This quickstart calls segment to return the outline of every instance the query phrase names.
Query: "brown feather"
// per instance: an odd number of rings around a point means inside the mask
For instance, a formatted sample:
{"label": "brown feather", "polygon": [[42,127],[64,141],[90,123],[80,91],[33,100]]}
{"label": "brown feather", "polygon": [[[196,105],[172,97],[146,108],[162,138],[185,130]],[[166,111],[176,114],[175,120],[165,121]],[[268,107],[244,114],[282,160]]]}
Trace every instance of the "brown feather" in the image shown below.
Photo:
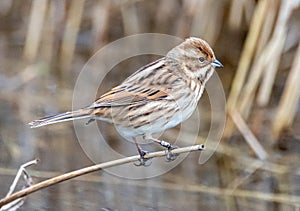
{"label": "brown feather", "polygon": [[189,42],[189,43],[194,46],[194,47],[198,49],[206,56],[208,60],[213,61],[215,57],[214,53],[210,46],[209,45],[206,41],[191,37],[191,38],[186,39],[191,42]]}

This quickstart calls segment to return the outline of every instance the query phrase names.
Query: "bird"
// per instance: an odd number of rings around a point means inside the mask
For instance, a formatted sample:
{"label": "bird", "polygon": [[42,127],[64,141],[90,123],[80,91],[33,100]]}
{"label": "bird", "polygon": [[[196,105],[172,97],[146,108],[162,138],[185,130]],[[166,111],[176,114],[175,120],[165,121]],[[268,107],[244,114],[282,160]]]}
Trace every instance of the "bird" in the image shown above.
{"label": "bird", "polygon": [[126,136],[134,139],[140,157],[138,165],[146,166],[147,159],[143,157],[148,153],[140,147],[136,140],[137,136],[155,142],[168,149],[167,160],[172,161],[177,157],[170,151],[177,147],[172,145],[168,142],[154,138],[153,134],[164,131],[177,125],[189,118],[197,107],[199,101],[204,90],[206,83],[218,67],[223,67],[222,63],[216,59],[215,55],[211,47],[205,40],[195,37],[189,37],[181,43],[173,48],[163,57],[140,68],[121,83],[102,95],[92,104],[83,108],[54,115],[35,120],[29,123],[32,129],[56,123],[87,118],[89,123],[94,120],[99,120],[112,123],[117,127],[119,132]]}

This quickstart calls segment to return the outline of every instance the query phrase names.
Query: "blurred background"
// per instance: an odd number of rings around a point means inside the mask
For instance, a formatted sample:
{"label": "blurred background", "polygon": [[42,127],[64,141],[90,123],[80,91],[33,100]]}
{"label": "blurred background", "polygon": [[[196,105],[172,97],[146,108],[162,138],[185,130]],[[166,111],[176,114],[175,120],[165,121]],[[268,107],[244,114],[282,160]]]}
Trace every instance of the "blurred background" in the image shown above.
{"label": "blurred background", "polygon": [[[27,197],[20,210],[97,210],[103,209],[112,210],[300,210],[300,129],[300,111],[299,107],[300,85],[300,0],[122,0],[118,1],[102,0],[1,0],[0,6],[0,198],[5,196],[20,165],[35,158],[39,158],[40,162],[29,170],[35,183],[48,178],[93,164],[80,148],[71,122],[38,129],[30,129],[27,123],[35,119],[71,109],[73,90],[77,77],[84,65],[95,52],[105,45],[122,37],[139,33],[162,33],[177,36],[183,39],[192,36],[201,37],[209,42],[218,58],[225,65],[218,73],[223,85],[227,100],[227,121],[223,137],[214,155],[203,165],[198,164],[199,152],[192,153],[179,165],[167,173],[157,177],[143,180],[130,180],[114,176],[102,171],[77,178],[34,193]],[[121,82],[138,68],[159,57],[151,55],[134,57],[121,63],[111,71],[99,89],[99,95]],[[122,139],[111,125],[98,122],[98,127],[104,132],[107,143],[114,148],[121,148],[126,155],[135,155],[135,146],[122,146]],[[199,112],[206,115],[201,116],[201,126],[199,134],[199,143],[203,143],[210,124],[210,109],[208,96],[204,95],[199,105]],[[166,140],[171,140],[176,135],[178,128],[174,128],[165,134]]]}

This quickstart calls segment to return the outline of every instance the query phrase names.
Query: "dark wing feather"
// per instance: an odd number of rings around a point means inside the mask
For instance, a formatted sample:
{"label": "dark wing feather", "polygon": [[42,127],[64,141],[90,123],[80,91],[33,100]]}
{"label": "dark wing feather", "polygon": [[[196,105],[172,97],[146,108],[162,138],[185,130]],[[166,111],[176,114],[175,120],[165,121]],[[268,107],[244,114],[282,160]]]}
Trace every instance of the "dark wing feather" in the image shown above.
{"label": "dark wing feather", "polygon": [[136,102],[144,101],[146,99],[133,93],[129,92],[124,88],[120,87],[115,87],[110,91],[101,96],[90,106],[91,108],[104,107],[112,107],[129,105]]}
{"label": "dark wing feather", "polygon": [[89,108],[110,107],[123,106],[137,104],[141,104],[146,103],[150,101],[160,100],[168,97],[174,87],[178,85],[182,87],[184,81],[175,73],[171,69],[165,68],[171,64],[166,65],[166,59],[162,58],[148,65],[141,68],[130,76],[120,85],[114,88],[108,92],[104,94],[92,104]]}
{"label": "dark wing feather", "polygon": [[150,100],[155,100],[164,98],[168,96],[168,94],[165,89],[160,90],[161,87],[154,86],[150,88],[147,85],[147,89],[146,87],[143,93],[143,86],[142,88],[141,86],[139,90],[131,90],[130,88],[122,87],[116,87],[111,90],[103,95],[92,104],[89,108],[108,107],[113,107],[130,105],[137,104],[137,103],[142,104],[147,102]]}

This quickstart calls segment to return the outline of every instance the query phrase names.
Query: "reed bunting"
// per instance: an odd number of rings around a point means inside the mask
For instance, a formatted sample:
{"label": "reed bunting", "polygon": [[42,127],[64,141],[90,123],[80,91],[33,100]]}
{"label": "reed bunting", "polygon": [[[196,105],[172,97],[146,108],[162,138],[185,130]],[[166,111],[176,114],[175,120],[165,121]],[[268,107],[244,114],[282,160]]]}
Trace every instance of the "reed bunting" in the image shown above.
{"label": "reed bunting", "polygon": [[45,117],[41,119],[30,122],[31,128],[35,128],[60,122],[86,118],[90,121],[95,120],[101,120],[115,124],[123,135],[134,138],[140,157],[140,165],[145,165],[145,160],[144,156],[146,153],[137,143],[136,138],[140,135],[143,139],[156,142],[168,149],[167,160],[173,160],[174,156],[170,151],[176,147],[169,143],[152,137],[152,134],[161,132],[177,125],[189,118],[196,108],[199,100],[204,90],[205,84],[214,72],[215,68],[224,66],[216,59],[213,51],[207,42],[199,38],[191,37],[169,51],[166,56],[151,63],[141,68],[131,75],[122,83],[104,94],[91,105],[81,109]]}

